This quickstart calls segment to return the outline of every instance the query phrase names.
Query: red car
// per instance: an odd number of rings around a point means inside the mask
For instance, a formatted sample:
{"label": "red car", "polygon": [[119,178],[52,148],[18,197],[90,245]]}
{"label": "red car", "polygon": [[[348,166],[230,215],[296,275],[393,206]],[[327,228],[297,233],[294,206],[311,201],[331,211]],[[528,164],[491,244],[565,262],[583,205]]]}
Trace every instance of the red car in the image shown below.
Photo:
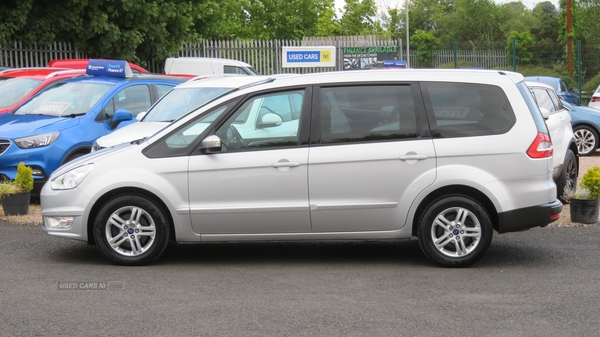
{"label": "red car", "polygon": [[53,83],[60,80],[85,75],[85,71],[81,69],[63,69],[46,67],[36,68],[17,68],[0,71],[0,114],[9,112],[15,109],[34,95],[48,87]]}

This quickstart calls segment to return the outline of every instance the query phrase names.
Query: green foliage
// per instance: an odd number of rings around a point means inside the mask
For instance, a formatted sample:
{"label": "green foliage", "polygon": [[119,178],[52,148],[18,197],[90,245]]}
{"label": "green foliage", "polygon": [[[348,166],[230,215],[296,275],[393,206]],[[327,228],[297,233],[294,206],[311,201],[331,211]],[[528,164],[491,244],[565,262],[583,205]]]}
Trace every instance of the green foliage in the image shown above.
{"label": "green foliage", "polygon": [[377,27],[374,20],[377,8],[374,0],[345,0],[344,12],[340,20],[341,29],[340,30],[341,35],[370,35],[378,32]]}
{"label": "green foliage", "polygon": [[516,57],[519,64],[530,64],[533,58],[533,52],[531,51],[535,46],[535,41],[529,32],[524,32],[520,33],[512,30],[507,40],[506,51],[507,49],[507,57],[512,59],[513,47],[513,39],[516,43]]}
{"label": "green foliage", "polygon": [[589,81],[582,85],[582,90],[591,93],[595,92],[595,91],[600,85],[600,73],[590,79]]}
{"label": "green foliage", "polygon": [[31,167],[25,166],[21,161],[17,167],[17,174],[14,181],[5,181],[0,183],[0,197],[10,194],[25,192],[29,192],[33,189],[34,185],[34,181]]}
{"label": "green foliage", "polygon": [[431,62],[432,58],[436,55],[435,50],[439,49],[439,39],[434,36],[432,32],[426,32],[421,30],[417,30],[415,34],[411,36],[411,46],[416,50],[417,62],[423,63],[427,66],[431,66]]}
{"label": "green foliage", "polygon": [[[42,45],[58,41],[72,42],[80,50],[87,52],[90,57],[124,59],[144,65],[146,60],[160,60],[175,53],[183,42],[190,41],[196,37],[196,33],[192,30],[195,17],[200,16],[197,11],[198,6],[190,0],[116,0],[112,1],[102,0],[79,0],[57,1],[27,0],[3,0],[0,4],[0,11],[3,17],[0,27],[0,40],[21,41],[25,43],[35,42]],[[212,1],[200,1],[204,3]],[[7,11],[12,15],[6,15]]]}
{"label": "green foliage", "polygon": [[590,199],[600,199],[600,166],[594,166],[589,168],[583,176],[580,186],[590,191]]}
{"label": "green foliage", "polygon": [[4,196],[6,195],[18,193],[19,192],[17,186],[11,183],[3,182],[5,183],[0,183],[0,199]]}
{"label": "green foliage", "polygon": [[[472,63],[464,60],[459,60],[455,63],[457,63],[457,68],[472,68],[476,66]],[[454,62],[451,62],[447,63],[439,65],[438,66],[437,68],[442,69],[454,69]]]}
{"label": "green foliage", "polygon": [[22,192],[29,192],[33,189],[34,185],[34,181],[31,167],[25,166],[24,162],[20,162],[17,168],[17,174],[14,181],[14,185],[17,186],[18,190]]}

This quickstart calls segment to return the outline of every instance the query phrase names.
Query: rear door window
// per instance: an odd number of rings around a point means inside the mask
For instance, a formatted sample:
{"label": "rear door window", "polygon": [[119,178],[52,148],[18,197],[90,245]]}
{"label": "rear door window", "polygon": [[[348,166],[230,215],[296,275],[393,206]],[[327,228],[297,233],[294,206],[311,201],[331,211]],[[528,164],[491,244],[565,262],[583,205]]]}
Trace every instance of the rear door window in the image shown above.
{"label": "rear door window", "polygon": [[334,143],[364,142],[399,139],[414,138],[418,136],[417,127],[417,116],[410,85],[378,85],[366,86],[355,86],[323,87],[320,93],[320,104],[318,108],[320,117],[320,140],[321,144]]}
{"label": "rear door window", "polygon": [[515,123],[516,119],[508,99],[501,88],[489,85],[460,83],[439,83],[427,82],[421,84],[422,91],[429,118],[433,121],[432,128],[435,136],[444,138],[465,137],[500,134],[508,132]]}

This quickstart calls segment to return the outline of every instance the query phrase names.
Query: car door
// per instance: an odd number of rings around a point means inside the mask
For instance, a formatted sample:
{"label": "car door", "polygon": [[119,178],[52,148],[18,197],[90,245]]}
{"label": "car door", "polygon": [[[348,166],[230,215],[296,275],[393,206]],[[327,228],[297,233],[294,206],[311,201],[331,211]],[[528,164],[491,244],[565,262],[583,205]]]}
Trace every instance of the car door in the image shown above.
{"label": "car door", "polygon": [[256,142],[239,131],[247,123],[255,124],[248,111],[263,103],[266,97],[280,96],[284,98],[291,94],[301,95],[302,100],[308,99],[307,107],[311,107],[305,89],[297,90],[255,95],[248,98],[214,130],[214,135],[219,137],[223,145],[221,150],[215,153],[191,156],[189,164],[189,193],[192,225],[195,232],[203,234],[246,234],[311,232],[310,217],[308,206],[308,193],[307,170],[309,148],[307,143],[300,140],[308,137],[307,125],[303,125],[301,118],[310,110],[302,109],[296,119],[296,131],[282,139],[279,133],[261,135],[261,142]]}
{"label": "car door", "polygon": [[[145,84],[134,85],[128,86],[120,90],[112,97],[98,117],[97,120],[101,120],[105,122],[106,134],[111,133],[114,129],[110,122],[111,118],[118,109],[124,109],[130,111],[134,117],[141,112],[147,111],[152,104],[151,94],[149,85]],[[124,121],[119,124],[119,128],[135,122],[135,118],[129,121]]]}
{"label": "car door", "polygon": [[414,84],[378,85],[344,85],[323,87],[315,93],[311,137],[308,176],[312,228],[314,232],[341,232],[394,230],[404,226],[409,209],[415,197],[435,180],[435,154],[432,139],[421,132],[425,126],[421,107],[413,97],[418,97],[418,86]]}
{"label": "car door", "polygon": [[[560,168],[564,161],[565,156],[570,140],[565,138],[566,135],[572,134],[572,131],[568,130],[571,126],[569,114],[560,103],[555,91],[545,88],[537,87],[533,87],[532,90],[540,108],[548,110],[549,114],[546,123],[552,140],[553,152],[553,166],[555,169]],[[553,172],[556,174],[559,172]]]}

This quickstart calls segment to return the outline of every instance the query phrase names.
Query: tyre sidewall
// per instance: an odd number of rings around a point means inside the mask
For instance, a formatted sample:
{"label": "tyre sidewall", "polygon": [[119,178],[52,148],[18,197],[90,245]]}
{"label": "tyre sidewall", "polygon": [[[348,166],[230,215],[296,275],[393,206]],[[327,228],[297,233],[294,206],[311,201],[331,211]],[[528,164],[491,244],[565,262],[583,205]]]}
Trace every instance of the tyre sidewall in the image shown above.
{"label": "tyre sidewall", "polygon": [[[160,256],[168,244],[169,232],[169,228],[167,220],[164,214],[158,206],[152,201],[143,196],[133,195],[124,195],[112,199],[102,206],[94,223],[94,235],[95,241],[102,254],[117,264],[126,265],[143,265],[151,262]],[[136,256],[124,256],[116,252],[109,244],[105,234],[105,230],[108,220],[113,213],[120,208],[130,206],[139,207],[146,211],[152,218],[155,224],[156,233],[154,241],[149,249],[145,252]]]}
{"label": "tyre sidewall", "polygon": [[[447,267],[466,267],[478,261],[485,253],[489,247],[492,241],[493,229],[490,218],[486,210],[477,202],[469,197],[460,195],[453,195],[440,198],[432,202],[425,210],[419,222],[418,237],[421,248],[426,256],[435,263]],[[436,218],[442,211],[454,207],[461,207],[467,209],[477,217],[481,227],[481,233],[480,242],[474,250],[465,256],[459,257],[450,257],[443,254],[436,248],[431,237],[431,229]]]}

